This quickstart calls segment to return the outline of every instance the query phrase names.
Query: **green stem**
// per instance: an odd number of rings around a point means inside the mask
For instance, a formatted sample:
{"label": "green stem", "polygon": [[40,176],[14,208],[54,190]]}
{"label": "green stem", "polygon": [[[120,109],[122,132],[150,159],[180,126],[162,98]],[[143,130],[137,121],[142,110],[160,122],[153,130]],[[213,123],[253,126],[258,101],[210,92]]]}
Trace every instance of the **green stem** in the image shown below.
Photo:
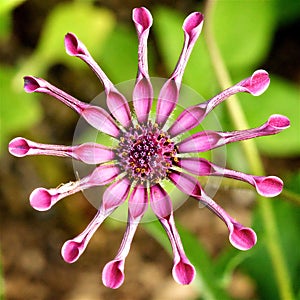
{"label": "green stem", "polygon": [[[294,299],[294,298],[291,286],[291,282],[282,250],[280,246],[278,230],[273,209],[272,202],[262,197],[258,197],[258,205],[264,224],[267,243],[266,243],[272,262],[278,286],[281,299]],[[211,57],[217,78],[222,89],[228,88],[232,83],[229,75],[214,37],[213,26],[214,14],[215,5],[219,2],[214,0],[207,0],[205,12],[206,21],[204,34]],[[253,173],[257,175],[264,175],[264,167],[254,140],[249,140],[241,143],[250,168]],[[238,100],[237,96],[232,96],[229,101],[226,102],[231,119],[236,129],[239,130],[249,128],[246,118]]]}

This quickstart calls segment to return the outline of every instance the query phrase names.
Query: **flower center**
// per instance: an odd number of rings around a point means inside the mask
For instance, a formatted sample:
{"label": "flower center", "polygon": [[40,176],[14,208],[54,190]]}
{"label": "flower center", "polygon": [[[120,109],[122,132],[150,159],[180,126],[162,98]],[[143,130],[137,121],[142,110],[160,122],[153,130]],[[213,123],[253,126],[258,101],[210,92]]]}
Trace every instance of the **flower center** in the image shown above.
{"label": "flower center", "polygon": [[161,179],[165,178],[169,168],[172,166],[172,162],[177,160],[176,156],[177,152],[176,146],[167,133],[158,128],[157,124],[153,125],[150,121],[147,125],[138,125],[129,129],[120,139],[119,146],[117,149],[117,155],[119,159],[119,163],[123,171],[125,171],[130,179],[139,183],[144,183],[148,182],[152,184],[159,182]]}

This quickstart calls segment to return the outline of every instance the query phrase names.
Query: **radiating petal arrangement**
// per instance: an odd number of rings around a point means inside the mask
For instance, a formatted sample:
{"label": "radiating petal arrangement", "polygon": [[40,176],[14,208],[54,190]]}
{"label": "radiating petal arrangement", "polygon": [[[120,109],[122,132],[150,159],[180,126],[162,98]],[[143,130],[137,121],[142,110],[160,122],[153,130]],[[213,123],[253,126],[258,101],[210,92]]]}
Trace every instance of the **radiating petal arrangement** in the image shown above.
{"label": "radiating petal arrangement", "polygon": [[[179,98],[184,71],[194,46],[201,32],[204,18],[200,12],[191,13],[183,22],[184,42],[180,56],[172,74],[162,87],[157,98],[153,96],[153,89],[148,71],[147,50],[147,41],[153,21],[151,14],[145,7],[133,9],[132,18],[138,35],[138,66],[136,82],[132,92],[133,110],[132,112],[128,100],[113,84],[92,57],[83,43],[72,32],[65,35],[65,47],[68,54],[79,58],[87,64],[100,80],[104,87],[108,112],[100,107],[88,104],[75,98],[44,80],[33,76],[24,76],[24,90],[29,93],[36,92],[50,95],[75,111],[89,124],[115,141],[114,146],[108,147],[94,142],[71,146],[42,144],[20,137],[13,139],[9,145],[9,150],[12,155],[19,157],[34,155],[48,155],[71,158],[95,166],[94,170],[88,175],[76,181],[67,183],[55,188],[37,188],[30,194],[30,205],[37,210],[44,211],[49,209],[60,200],[77,192],[96,186],[108,185],[95,216],[82,233],[64,243],[61,253],[65,261],[69,263],[75,262],[85,250],[92,236],[103,222],[108,217],[123,203],[128,202],[128,214],[126,230],[119,250],[115,258],[106,264],[102,273],[102,280],[105,286],[115,289],[121,286],[125,279],[124,266],[136,230],[148,207],[151,208],[165,230],[170,241],[174,257],[172,274],[176,282],[183,284],[190,284],[195,276],[195,269],[188,259],[175,225],[172,202],[168,193],[164,188],[164,181],[169,181],[182,192],[202,203],[219,217],[228,228],[230,243],[239,250],[248,250],[256,244],[257,238],[253,230],[240,224],[206,194],[197,177],[202,176],[222,176],[242,181],[252,185],[260,195],[267,197],[277,196],[282,191],[283,183],[281,179],[275,176],[256,176],[221,167],[203,158],[188,154],[205,152],[230,143],[279,133],[290,126],[289,118],[278,114],[271,115],[265,123],[258,127],[245,130],[226,132],[207,130],[196,133],[181,139],[180,135],[199,125],[206,116],[218,105],[236,93],[245,92],[258,97],[268,88],[270,81],[267,71],[257,70],[251,76],[228,88],[209,100],[187,108],[169,125],[170,117],[176,106]],[[155,116],[151,117],[150,113],[154,111],[153,101],[157,101]]]}

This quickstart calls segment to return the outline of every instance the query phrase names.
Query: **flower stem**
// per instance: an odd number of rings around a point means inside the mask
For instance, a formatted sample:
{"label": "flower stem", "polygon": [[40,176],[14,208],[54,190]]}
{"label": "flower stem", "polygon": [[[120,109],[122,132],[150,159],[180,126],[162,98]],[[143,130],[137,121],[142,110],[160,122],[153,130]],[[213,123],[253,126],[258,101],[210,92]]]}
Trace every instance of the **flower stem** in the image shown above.
{"label": "flower stem", "polygon": [[[258,198],[258,207],[261,214],[265,229],[266,241],[266,245],[270,255],[276,278],[281,299],[294,299],[294,298],[291,286],[291,282],[279,239],[279,235],[274,213],[272,202],[267,200],[260,196]],[[206,25],[204,28],[205,37],[217,78],[222,89],[227,88],[232,85],[230,77],[214,37],[213,25],[215,5],[219,2],[214,0],[208,0],[206,3],[205,13],[206,19]],[[264,167],[254,140],[243,141],[242,144],[243,150],[247,159],[252,172],[257,175],[264,175]],[[230,101],[226,102],[229,113],[234,126],[238,130],[249,128],[247,120],[238,100],[238,96],[230,96]]]}

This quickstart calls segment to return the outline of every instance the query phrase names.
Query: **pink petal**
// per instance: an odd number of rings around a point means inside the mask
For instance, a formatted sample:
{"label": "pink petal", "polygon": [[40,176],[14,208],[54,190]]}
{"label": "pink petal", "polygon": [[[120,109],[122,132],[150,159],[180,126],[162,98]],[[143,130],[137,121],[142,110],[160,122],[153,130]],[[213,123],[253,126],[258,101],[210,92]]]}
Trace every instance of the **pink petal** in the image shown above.
{"label": "pink petal", "polygon": [[153,89],[150,80],[148,72],[147,51],[147,41],[149,33],[150,28],[152,25],[152,17],[150,12],[146,8],[142,7],[140,8],[135,8],[133,11],[132,17],[137,31],[139,44],[138,47],[138,71],[136,83],[133,93],[133,102],[134,108],[136,112],[137,118],[140,123],[146,123],[152,106],[153,93]]}
{"label": "pink petal", "polygon": [[202,191],[200,184],[197,179],[185,173],[182,173],[175,170],[171,170],[173,171],[168,174],[168,178],[174,183],[176,187],[185,193],[185,194],[196,197],[201,197]]}
{"label": "pink petal", "polygon": [[72,56],[75,56],[83,60],[93,71],[102,83],[105,89],[107,97],[107,104],[109,109],[114,117],[125,127],[131,126],[131,118],[130,109],[126,99],[114,86],[113,84],[92,57],[82,42],[78,39],[76,35],[72,33],[68,33],[65,37],[65,45],[67,53]]}
{"label": "pink petal", "polygon": [[268,73],[264,70],[256,70],[251,77],[244,80],[239,83],[238,85],[245,89],[244,91],[250,93],[255,96],[258,96],[265,92],[265,91],[268,87],[270,83],[270,81]]}
{"label": "pink petal", "polygon": [[131,183],[130,182],[126,177],[118,181],[117,181],[109,186],[105,191],[103,195],[103,206],[107,211],[107,209],[116,208],[125,201],[129,192]]}
{"label": "pink petal", "polygon": [[171,77],[176,79],[176,81],[181,82],[184,70],[188,61],[193,48],[201,32],[203,24],[204,16],[199,12],[193,12],[186,18],[184,22],[182,27],[184,31],[184,45],[180,56],[175,69]]}
{"label": "pink petal", "polygon": [[184,35],[184,45],[180,56],[176,66],[169,80],[165,83],[160,92],[158,99],[156,116],[156,122],[162,127],[174,109],[178,101],[179,93],[180,88],[183,74],[187,63],[193,48],[198,37],[202,29],[203,21],[203,15],[198,12],[194,12],[188,16],[185,20],[183,25]]}
{"label": "pink petal", "polygon": [[[130,187],[128,178],[123,178],[108,187],[103,196],[103,200],[97,213],[94,218],[83,232],[79,235],[73,239],[68,241],[63,245],[61,253],[65,261],[71,263],[77,260],[86,248],[91,238],[95,232],[105,219],[117,208],[126,200]],[[125,244],[122,246],[125,247]]]}
{"label": "pink petal", "polygon": [[[126,230],[120,247],[116,257],[105,266],[102,273],[102,280],[105,286],[115,289],[121,286],[124,280],[124,270],[125,260],[129,253],[132,241],[138,225],[147,207],[147,203],[148,199],[147,194],[147,189],[142,186],[138,186],[134,188],[133,193],[130,197],[129,202],[128,216],[128,220]],[[138,207],[138,208],[132,206],[132,205],[141,204],[142,208]]]}
{"label": "pink petal", "polygon": [[177,146],[180,153],[200,152],[204,152],[220,146],[223,145],[222,140],[222,133],[211,131],[201,131],[203,132],[196,133],[180,142]]}
{"label": "pink petal", "polygon": [[172,204],[169,196],[166,191],[162,188],[160,184],[156,184],[156,185],[150,187],[150,200],[151,208],[158,218],[164,218],[172,213]]}
{"label": "pink petal", "polygon": [[120,133],[119,127],[117,125],[111,116],[103,109],[99,107],[93,106],[88,106],[82,111],[81,115],[89,124],[100,131],[101,131],[114,137],[118,137]]}
{"label": "pink petal", "polygon": [[180,237],[177,231],[174,220],[173,213],[165,218],[160,218],[159,220],[166,231],[170,241],[172,248],[174,258],[174,262],[173,266],[172,273],[174,279],[177,283],[186,285],[191,283],[194,278],[196,273],[194,267],[189,261],[185,254]]}
{"label": "pink petal", "polygon": [[223,91],[219,94],[209,100],[198,105],[192,106],[183,111],[175,121],[172,125],[168,131],[173,137],[184,132],[193,128],[200,124],[202,121],[208,114],[211,111],[222,102],[231,96],[239,92],[245,92],[250,93],[255,96],[259,96],[268,88],[270,81],[269,77],[267,72],[263,70],[258,70],[253,73],[251,77],[245,79],[233,86]]}
{"label": "pink petal", "polygon": [[87,189],[94,186],[99,186],[107,184],[114,180],[118,176],[120,172],[119,168],[112,165],[100,165],[89,175],[76,182],[70,182],[66,184],[62,185],[57,188],[46,189],[44,188],[38,188],[33,191],[30,196],[30,203],[32,207],[38,210],[43,211],[50,209],[53,205],[63,198],[78,192],[82,190]]}
{"label": "pink petal", "polygon": [[132,14],[132,18],[135,24],[137,32],[140,36],[142,34],[147,30],[149,30],[152,25],[153,21],[152,16],[150,12],[147,8],[143,7],[139,7],[141,8],[134,8]]}
{"label": "pink petal", "polygon": [[222,176],[235,179],[244,181],[254,186],[259,194],[266,197],[272,197],[276,196],[281,193],[283,187],[283,183],[281,179],[275,176],[271,176],[267,177],[263,176],[255,176],[232,170],[223,168],[216,165],[202,158],[191,157],[191,158],[186,157],[181,159],[180,157],[176,165],[198,176]]}
{"label": "pink petal", "polygon": [[276,129],[280,131],[284,129],[286,129],[290,127],[290,123],[289,119],[285,116],[277,114],[274,114],[273,116],[272,114],[268,120],[267,125],[270,126],[271,130],[276,130]]}
{"label": "pink petal", "polygon": [[114,159],[115,155],[111,148],[101,145],[97,143],[85,143],[78,146],[74,146],[73,149],[74,159],[76,155],[76,158],[79,160],[85,163],[90,164],[99,164],[105,162],[107,162]]}
{"label": "pink petal", "polygon": [[240,224],[232,221],[232,227],[230,230],[229,240],[234,247],[240,250],[248,250],[252,248],[256,243],[257,242],[257,238],[255,232],[250,228],[244,227]]}
{"label": "pink petal", "polygon": [[177,103],[179,95],[179,88],[180,88],[177,84],[174,79],[169,79],[163,86],[159,94],[158,98],[156,114],[156,120],[155,122],[161,126],[163,126],[163,125],[169,117],[174,109]]}
{"label": "pink petal", "polygon": [[24,88],[26,92],[30,93],[35,92],[44,93],[49,95],[57,99],[75,111],[80,115],[91,125],[97,129],[101,131],[114,137],[119,136],[120,131],[113,119],[104,109],[84,103],[80,101],[68,94],[52,85],[46,81],[42,79],[31,76],[24,76]]}
{"label": "pink petal", "polygon": [[148,205],[148,193],[147,188],[142,185],[137,185],[133,190],[130,196],[128,204],[129,213],[132,218],[135,219],[143,215],[147,209]]}
{"label": "pink petal", "polygon": [[150,12],[144,7],[140,7],[142,8],[136,8],[133,10],[132,17],[137,32],[139,45],[138,46],[138,69],[137,82],[139,82],[142,78],[146,78],[149,79],[148,71],[147,52],[147,42],[149,34],[150,28],[152,25],[153,20]]}
{"label": "pink petal", "polygon": [[230,143],[250,139],[262,136],[266,136],[276,134],[289,127],[290,125],[289,119],[286,116],[278,115],[271,115],[268,121],[259,127],[246,130],[242,130],[229,132],[225,132],[203,131],[195,134],[185,139],[178,144],[178,149],[181,153],[198,152],[202,152],[210,150],[224,145]]}
{"label": "pink petal", "polygon": [[208,196],[206,194],[199,183],[197,179],[190,175],[184,173],[180,173],[176,171],[172,171],[172,173],[168,174],[169,179],[174,183],[177,188],[188,195],[192,196],[205,205],[219,217],[224,221],[228,228],[229,232],[229,239],[233,246],[241,250],[247,250],[254,246],[256,242],[256,234],[252,229],[245,227],[238,223],[230,216]]}
{"label": "pink petal", "polygon": [[203,119],[204,119],[206,115],[206,111],[202,107],[196,106],[192,106],[183,111],[174,122],[168,131],[169,133],[172,137],[177,136],[177,135],[190,130],[200,124]]}
{"label": "pink petal", "polygon": [[202,195],[198,199],[201,203],[205,205],[213,212],[223,220],[227,226],[229,231],[229,240],[232,245],[236,248],[240,250],[247,250],[251,248],[256,244],[257,238],[255,232],[250,228],[244,226],[237,222],[218,205],[209,197],[202,190]]}
{"label": "pink petal", "polygon": [[145,77],[139,80],[138,80],[134,88],[133,93],[133,102],[138,121],[141,123],[146,123],[152,106],[153,93],[153,89],[151,83],[149,79]]}
{"label": "pink petal", "polygon": [[265,177],[261,176],[254,176],[253,178],[255,182],[255,186],[259,194],[266,197],[274,197],[278,195],[282,192],[283,186],[283,181],[279,178],[275,176],[271,176]]}
{"label": "pink petal", "polygon": [[124,273],[124,265],[125,261],[123,260],[114,260],[105,265],[105,266],[102,273],[102,280],[104,285],[109,288],[116,289],[118,288],[123,284],[125,276]]}
{"label": "pink petal", "polygon": [[114,152],[109,148],[96,143],[85,143],[81,145],[75,146],[52,145],[46,144],[37,143],[21,137],[17,137],[9,143],[9,152],[13,155],[19,157],[30,155],[46,155],[66,157],[70,157],[88,164],[97,164],[109,161],[114,158]]}
{"label": "pink petal", "polygon": [[115,118],[125,127],[127,127],[131,125],[131,115],[129,106],[125,97],[114,88],[106,91],[107,95],[107,105],[110,111]]}
{"label": "pink petal", "polygon": [[30,154],[27,154],[30,152],[31,148],[29,145],[29,141],[21,137],[18,137],[10,141],[8,148],[9,152],[13,155],[17,157],[23,157]]}
{"label": "pink petal", "polygon": [[177,283],[185,285],[191,284],[190,283],[194,280],[195,276],[195,269],[192,264],[188,261],[187,262],[186,257],[184,257],[180,259],[178,263],[173,266],[172,273],[173,277]]}
{"label": "pink petal", "polygon": [[89,242],[93,235],[106,218],[114,211],[114,209],[105,211],[101,205],[92,221],[89,224],[81,234],[74,238],[65,242],[61,250],[61,254],[63,258],[66,262],[71,263],[75,262],[79,258],[86,248]]}

